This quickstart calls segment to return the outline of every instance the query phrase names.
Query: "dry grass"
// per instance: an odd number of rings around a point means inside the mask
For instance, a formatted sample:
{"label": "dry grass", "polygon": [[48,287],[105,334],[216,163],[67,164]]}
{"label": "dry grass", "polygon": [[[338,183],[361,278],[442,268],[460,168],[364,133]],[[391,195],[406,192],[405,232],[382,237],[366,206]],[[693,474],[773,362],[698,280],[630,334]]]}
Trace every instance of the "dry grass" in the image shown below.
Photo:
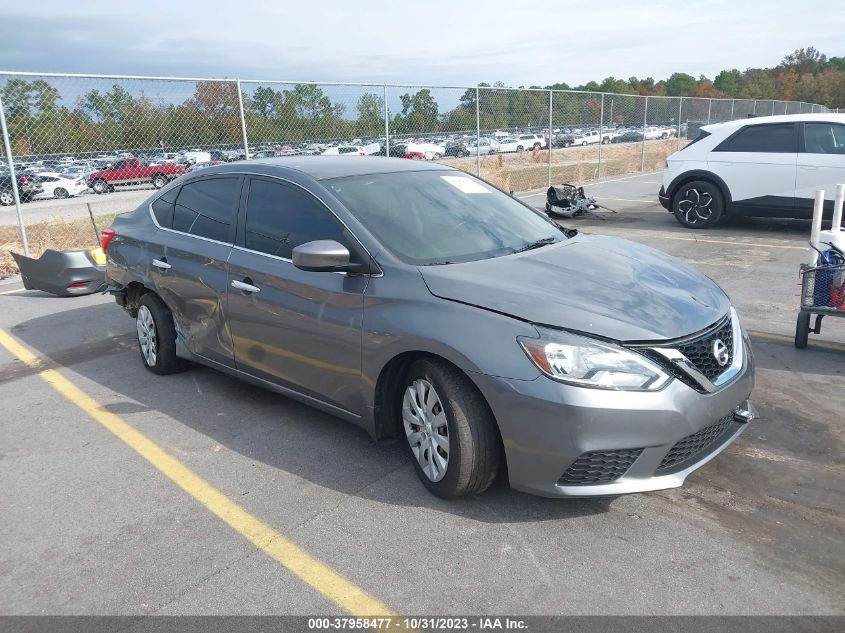
{"label": "dry grass", "polygon": [[[55,220],[28,225],[27,234],[31,255],[38,258],[46,249],[65,250],[96,247],[98,242],[90,219],[86,217],[73,220]],[[12,251],[24,253],[18,226],[2,226],[0,230],[0,279],[14,275],[19,272],[11,255]],[[96,225],[100,229],[107,227],[114,220],[115,214],[95,216]]]}
{"label": "dry grass", "polygon": [[[580,184],[594,180],[600,176],[608,176],[658,170],[662,168],[667,157],[680,147],[677,139],[646,141],[643,152],[643,144],[639,143],[617,145],[613,144],[601,146],[601,171],[599,175],[599,149],[598,145],[551,150],[552,183],[566,182]],[[526,191],[545,188],[548,184],[548,172],[549,150],[526,151],[520,154],[503,154],[481,157],[481,177],[505,191]],[[476,157],[469,157],[449,162],[450,165],[471,173],[476,173]]]}

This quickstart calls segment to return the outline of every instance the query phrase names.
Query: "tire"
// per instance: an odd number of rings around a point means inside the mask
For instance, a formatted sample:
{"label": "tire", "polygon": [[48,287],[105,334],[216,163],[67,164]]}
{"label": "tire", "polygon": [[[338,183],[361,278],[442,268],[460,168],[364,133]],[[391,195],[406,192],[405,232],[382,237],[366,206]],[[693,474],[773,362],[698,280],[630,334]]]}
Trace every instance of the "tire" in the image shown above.
{"label": "tire", "polygon": [[582,147],[585,147],[589,144],[585,141],[584,141],[581,143]]}
{"label": "tire", "polygon": [[12,192],[8,191],[2,191],[0,194],[0,206],[8,206],[14,204],[14,196]]}
{"label": "tire", "polygon": [[59,188],[54,189],[53,195],[55,198],[64,199],[69,197],[69,194],[67,190],[61,187],[57,187]]}
{"label": "tire", "polygon": [[601,140],[601,144],[608,144],[612,141],[608,138],[606,137]]}
{"label": "tire", "polygon": [[176,373],[185,370],[188,362],[176,356],[176,334],[171,311],[166,306],[158,296],[151,292],[143,295],[140,300],[136,321],[136,330],[139,346],[139,351],[145,367],[155,374],[164,375]]}
{"label": "tire", "polygon": [[724,199],[719,187],[709,180],[695,180],[681,185],[672,197],[672,210],[678,222],[686,228],[697,229],[710,228],[718,222],[724,212]]}
{"label": "tire", "polygon": [[167,184],[167,180],[165,176],[160,174],[156,174],[158,175],[153,176],[152,181],[153,186],[157,189],[161,189],[163,187]]}
{"label": "tire", "polygon": [[665,139],[664,140],[668,138],[668,134],[664,132],[664,133],[661,134],[661,139]]}
{"label": "tire", "polygon": [[108,193],[109,187],[105,181],[101,180],[94,180],[91,187],[95,193],[99,194],[103,194]]}
{"label": "tire", "polygon": [[533,146],[533,151],[537,151],[541,149],[541,145],[539,143],[535,143]]}
{"label": "tire", "polygon": [[521,153],[524,152],[524,147],[520,145],[520,146],[517,147],[516,150],[517,153]]}
{"label": "tire", "polygon": [[[485,400],[468,378],[457,368],[442,361],[422,359],[413,363],[401,382],[398,397],[407,447],[418,476],[427,489],[438,497],[451,498],[480,494],[491,486],[499,470],[502,451],[496,422]],[[441,438],[436,441],[428,439],[434,437]],[[421,466],[421,461],[426,464],[425,469]]]}
{"label": "tire", "polygon": [[808,312],[800,312],[797,318],[794,342],[796,348],[803,349],[807,348],[810,325],[811,314]]}

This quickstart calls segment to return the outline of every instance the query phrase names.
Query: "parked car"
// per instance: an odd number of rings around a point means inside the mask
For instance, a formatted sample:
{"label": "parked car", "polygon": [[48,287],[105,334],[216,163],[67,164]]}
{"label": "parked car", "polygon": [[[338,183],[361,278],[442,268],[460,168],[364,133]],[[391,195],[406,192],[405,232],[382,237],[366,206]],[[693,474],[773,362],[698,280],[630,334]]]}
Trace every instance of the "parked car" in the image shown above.
{"label": "parked car", "polygon": [[[30,175],[16,175],[18,183],[18,194],[21,202],[28,202],[43,191],[43,186],[39,180],[35,177]],[[6,206],[14,204],[14,193],[13,180],[9,172],[0,173],[0,206]]]}
{"label": "parked car", "polygon": [[135,320],[142,364],[154,374],[169,374],[185,369],[188,359],[248,380],[351,421],[377,438],[400,436],[420,480],[433,493],[446,498],[484,492],[505,465],[511,486],[543,496],[602,496],[674,487],[736,439],[755,413],[748,400],[754,378],[748,339],[727,296],[713,281],[682,262],[653,249],[618,238],[576,234],[551,222],[541,213],[479,179],[444,165],[384,158],[301,157],[214,166],[171,184],[129,213],[119,215],[105,234],[108,289]]}
{"label": "parked car", "polygon": [[527,150],[536,150],[547,147],[547,143],[545,137],[540,134],[521,134],[521,135],[509,137],[502,140],[499,147],[499,152],[503,153],[516,152],[521,152]]}
{"label": "parked car", "polygon": [[803,114],[744,119],[704,126],[695,140],[668,158],[663,174],[663,183],[658,195],[661,205],[674,214],[679,223],[688,228],[710,228],[724,216],[748,216],[794,218],[811,218],[815,191],[823,188],[826,194],[825,217],[831,218],[836,185],[845,181],[845,114]]}
{"label": "parked car", "polygon": [[62,174],[54,172],[41,172],[36,175],[42,185],[43,190],[34,196],[35,199],[50,198],[66,198],[75,196],[87,190],[88,186],[84,179],[67,174]]}
{"label": "parked car", "polygon": [[113,161],[109,167],[95,172],[89,175],[89,184],[96,194],[102,194],[112,190],[117,186],[145,183],[151,183],[155,188],[160,189],[170,181],[186,173],[186,168],[181,165],[175,164],[146,165],[138,158],[121,158]]}
{"label": "parked car", "polygon": [[445,155],[446,150],[444,146],[439,144],[422,141],[412,141],[407,144],[406,149],[406,153],[422,153],[426,160],[437,160],[441,158]]}
{"label": "parked car", "polygon": [[365,154],[363,147],[347,145],[342,145],[340,146],[328,148],[322,152],[323,155],[332,156],[332,155],[337,156],[337,155],[344,156],[364,156]]}
{"label": "parked car", "polygon": [[468,155],[474,155],[478,154],[485,155],[498,153],[500,150],[500,143],[495,139],[487,137],[482,137],[479,139],[472,139],[467,145],[467,151]]}
{"label": "parked car", "polygon": [[575,138],[572,134],[568,133],[558,133],[553,135],[552,140],[552,146],[554,147],[563,148],[570,147],[575,143]]}
{"label": "parked car", "polygon": [[644,140],[643,132],[635,130],[627,130],[614,137],[611,142],[615,143],[619,143],[640,142]]}
{"label": "parked car", "polygon": [[461,157],[469,156],[471,152],[470,152],[468,143],[462,140],[452,140],[444,143],[444,156]]}

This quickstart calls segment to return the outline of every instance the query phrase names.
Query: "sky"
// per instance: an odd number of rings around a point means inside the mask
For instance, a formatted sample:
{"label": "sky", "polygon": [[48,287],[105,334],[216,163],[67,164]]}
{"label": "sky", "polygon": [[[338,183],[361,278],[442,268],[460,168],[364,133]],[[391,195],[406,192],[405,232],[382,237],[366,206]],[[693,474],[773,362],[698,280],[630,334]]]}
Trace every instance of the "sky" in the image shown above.
{"label": "sky", "polygon": [[830,56],[845,56],[845,13],[828,0],[711,0],[707,2],[639,0],[549,0],[417,1],[387,0],[311,0],[307,2],[191,0],[112,2],[38,0],[36,13],[27,2],[7,2],[0,10],[0,70],[199,77],[229,77],[302,81],[378,82],[466,86],[502,80],[508,86],[546,85],[563,81],[573,86],[609,76],[626,79],[630,76],[664,78],[677,71],[713,78],[721,69],[774,66],[791,50],[812,45]]}

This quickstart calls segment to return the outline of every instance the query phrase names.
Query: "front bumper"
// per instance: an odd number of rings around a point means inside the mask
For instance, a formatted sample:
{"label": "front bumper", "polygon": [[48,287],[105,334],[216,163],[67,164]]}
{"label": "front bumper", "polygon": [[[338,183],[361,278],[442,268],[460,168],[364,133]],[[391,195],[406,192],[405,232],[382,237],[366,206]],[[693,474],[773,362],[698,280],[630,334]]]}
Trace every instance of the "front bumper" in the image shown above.
{"label": "front bumper", "polygon": [[664,186],[661,186],[658,194],[658,198],[661,205],[665,210],[671,211],[671,198],[666,192]]}
{"label": "front bumper", "polygon": [[[569,386],[541,376],[531,382],[475,374],[476,382],[488,401],[499,424],[506,454],[510,484],[515,489],[547,497],[616,495],[680,487],[689,474],[715,457],[742,433],[756,413],[748,399],[753,386],[753,370],[749,352],[742,371],[731,383],[713,393],[699,393],[676,379],[660,392],[649,393],[608,391]],[[586,455],[598,456],[599,462],[618,468],[621,454],[629,458],[616,472],[618,476],[571,485],[565,475],[581,465]],[[663,467],[681,447],[688,446],[696,438],[705,438],[705,443],[673,467]],[[743,422],[732,419],[736,411]],[[718,432],[709,433],[721,421]]]}

